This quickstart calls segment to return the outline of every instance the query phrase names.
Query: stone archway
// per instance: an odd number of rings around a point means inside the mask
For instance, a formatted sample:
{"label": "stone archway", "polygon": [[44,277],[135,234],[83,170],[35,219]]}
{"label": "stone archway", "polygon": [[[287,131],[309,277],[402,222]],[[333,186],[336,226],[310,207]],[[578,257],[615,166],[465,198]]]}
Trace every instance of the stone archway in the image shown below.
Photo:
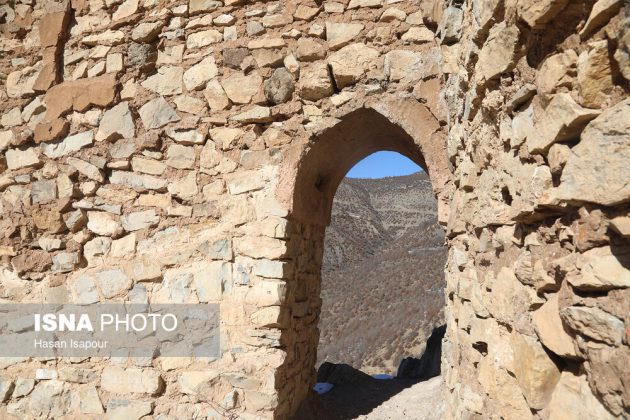
{"label": "stone archway", "polygon": [[415,101],[381,97],[341,111],[336,120],[320,130],[314,130],[309,140],[296,146],[287,154],[281,170],[277,198],[288,209],[291,235],[284,260],[293,260],[293,279],[288,282],[284,307],[288,327],[282,331],[281,343],[287,350],[286,360],[277,373],[276,381],[284,386],[278,390],[279,403],[276,415],[282,418],[295,411],[314,383],[316,354],[319,338],[318,323],[321,306],[320,287],[325,228],[329,224],[333,199],[338,186],[350,168],[365,157],[377,151],[395,151],[411,159],[428,173],[438,202],[439,221],[444,226],[448,218],[448,197],[450,181],[445,141],[438,122],[425,106]]}

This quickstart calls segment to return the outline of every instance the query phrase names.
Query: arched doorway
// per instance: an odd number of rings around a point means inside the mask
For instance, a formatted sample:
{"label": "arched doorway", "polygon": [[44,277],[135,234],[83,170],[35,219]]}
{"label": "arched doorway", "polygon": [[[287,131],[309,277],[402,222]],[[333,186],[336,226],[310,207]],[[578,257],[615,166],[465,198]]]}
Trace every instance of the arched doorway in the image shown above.
{"label": "arched doorway", "polygon": [[429,175],[434,192],[438,200],[438,219],[443,226],[448,218],[448,195],[450,188],[450,175],[444,136],[439,123],[424,105],[412,100],[382,98],[339,116],[335,123],[324,129],[314,132],[308,142],[296,145],[285,155],[277,195],[278,200],[288,207],[291,234],[284,260],[293,262],[292,279],[288,281],[283,309],[287,327],[281,333],[280,344],[286,351],[286,358],[275,377],[279,401],[277,416],[283,418],[296,410],[315,382],[315,370],[316,354],[319,337],[318,320],[321,307],[320,288],[325,227],[329,224],[333,199],[338,186],[349,169],[360,160],[377,151],[395,151],[411,159]]}

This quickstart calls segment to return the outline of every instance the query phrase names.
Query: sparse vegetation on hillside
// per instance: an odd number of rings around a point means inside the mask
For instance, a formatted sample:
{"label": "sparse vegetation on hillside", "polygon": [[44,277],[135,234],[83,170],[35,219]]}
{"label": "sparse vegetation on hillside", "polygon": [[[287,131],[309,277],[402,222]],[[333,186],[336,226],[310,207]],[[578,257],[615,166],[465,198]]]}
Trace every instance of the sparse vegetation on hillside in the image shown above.
{"label": "sparse vegetation on hillside", "polygon": [[320,320],[320,344],[318,350],[318,365],[323,362],[346,363],[370,373],[382,372],[395,373],[401,358],[409,356],[420,356],[433,327],[443,322],[443,269],[446,257],[443,230],[437,223],[436,204],[427,175],[421,173],[403,177],[394,177],[375,180],[347,179],[340,185],[334,202],[332,221],[326,232],[326,243],[322,273],[322,312]]}

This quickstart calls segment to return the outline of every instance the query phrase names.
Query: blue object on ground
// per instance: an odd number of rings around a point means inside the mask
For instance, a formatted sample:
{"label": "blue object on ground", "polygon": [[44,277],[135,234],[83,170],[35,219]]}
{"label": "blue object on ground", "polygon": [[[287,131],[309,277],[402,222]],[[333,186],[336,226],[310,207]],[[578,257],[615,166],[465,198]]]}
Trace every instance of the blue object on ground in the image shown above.
{"label": "blue object on ground", "polygon": [[318,393],[320,395],[322,395],[330,391],[334,386],[333,384],[325,382],[318,382],[320,383],[316,383],[314,387],[313,386],[314,391]]}
{"label": "blue object on ground", "polygon": [[394,379],[394,376],[387,374],[376,374],[372,375],[373,378],[381,380],[387,380]]}

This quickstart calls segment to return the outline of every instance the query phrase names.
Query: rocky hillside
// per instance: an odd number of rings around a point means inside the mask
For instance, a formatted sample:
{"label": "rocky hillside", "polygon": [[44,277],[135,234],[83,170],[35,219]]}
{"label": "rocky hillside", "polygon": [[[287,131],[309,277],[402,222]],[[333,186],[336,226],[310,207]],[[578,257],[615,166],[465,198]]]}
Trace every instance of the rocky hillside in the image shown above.
{"label": "rocky hillside", "polygon": [[383,372],[395,374],[401,358],[409,356],[419,357],[432,328],[443,321],[443,269],[446,258],[442,228],[437,224],[436,204],[428,177],[424,172],[413,175],[372,180],[366,179],[346,179],[340,186],[334,200],[332,221],[326,232],[326,243],[322,273],[322,313],[320,321],[321,336],[318,351],[318,365],[323,362],[346,363],[370,373]]}

